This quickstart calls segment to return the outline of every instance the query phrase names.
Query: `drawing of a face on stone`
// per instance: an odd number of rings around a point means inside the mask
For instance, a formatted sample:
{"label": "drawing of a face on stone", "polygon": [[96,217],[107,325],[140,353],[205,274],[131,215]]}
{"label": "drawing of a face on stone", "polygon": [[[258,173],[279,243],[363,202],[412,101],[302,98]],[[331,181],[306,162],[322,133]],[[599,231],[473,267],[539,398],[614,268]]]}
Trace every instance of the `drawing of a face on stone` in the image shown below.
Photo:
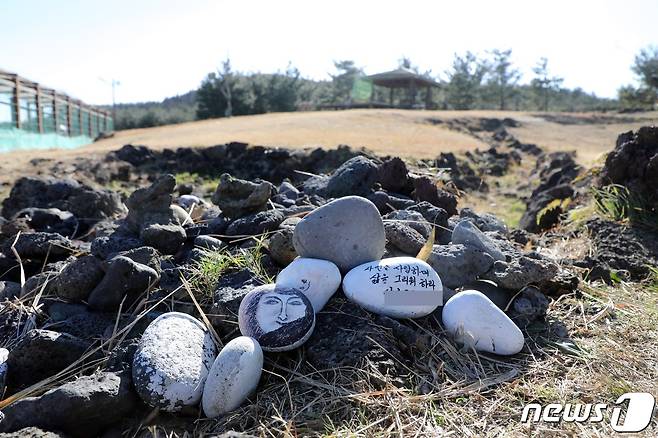
{"label": "drawing of a face on stone", "polygon": [[303,278],[300,281],[298,286],[297,289],[303,292],[305,292],[309,290],[311,286],[311,282],[309,279]]}
{"label": "drawing of a face on stone", "polygon": [[275,291],[263,294],[260,298],[256,312],[256,319],[261,329],[265,332],[270,332],[301,318],[303,318],[306,312],[306,306],[303,300],[298,296],[279,293]]}
{"label": "drawing of a face on stone", "polygon": [[278,287],[273,284],[269,284],[255,288],[244,297],[239,310],[239,323],[242,334],[256,339],[265,351],[286,351],[297,347],[307,340],[315,326],[315,314],[311,303],[307,297],[296,288]]}

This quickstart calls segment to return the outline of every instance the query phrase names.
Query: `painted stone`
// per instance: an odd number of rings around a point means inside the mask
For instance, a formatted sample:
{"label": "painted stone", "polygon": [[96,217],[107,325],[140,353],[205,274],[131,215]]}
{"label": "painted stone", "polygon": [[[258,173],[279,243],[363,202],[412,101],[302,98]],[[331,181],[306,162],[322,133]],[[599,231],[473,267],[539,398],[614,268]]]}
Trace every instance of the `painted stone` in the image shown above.
{"label": "painted stone", "polygon": [[134,385],[141,398],[149,405],[170,412],[178,411],[184,407],[198,404],[202,396],[203,386],[217,351],[210,334],[201,322],[189,315],[177,312],[169,312],[158,317],[144,331],[133,360],[132,372]]}
{"label": "painted stone", "polygon": [[346,296],[369,311],[395,318],[415,318],[425,316],[429,314],[442,304],[443,290],[442,283],[436,271],[424,261],[411,257],[393,257],[360,265],[349,271],[343,279],[343,290]]}
{"label": "painted stone", "polygon": [[442,318],[445,329],[455,337],[457,341],[473,347],[477,350],[502,355],[513,355],[521,351],[524,345],[524,337],[521,331],[511,319],[486,296],[481,292],[473,290],[468,290],[456,294],[446,302],[443,309]]}
{"label": "painted stone", "polygon": [[243,402],[257,387],[263,369],[263,352],[259,344],[255,339],[243,335],[228,342],[216,358],[211,368],[203,390],[202,407],[205,414],[208,418],[213,418],[231,411],[240,406]]}
{"label": "painted stone", "polygon": [[302,292],[310,301],[313,306],[315,314],[320,311],[331,297],[337,290],[341,282],[341,277],[340,272],[335,264],[329,261],[309,258],[297,258],[278,274],[276,281],[277,286],[283,287],[294,288]]}
{"label": "painted stone", "polygon": [[354,267],[366,262],[380,259],[384,252],[386,242],[386,238],[382,219],[377,208],[370,200],[357,196],[346,196],[330,202],[314,210],[306,216],[296,225],[293,236],[293,243],[297,253],[301,257],[328,260],[336,264],[342,272],[346,272]]}
{"label": "painted stone", "polygon": [[315,323],[315,316],[311,302],[303,293],[296,289],[267,284],[256,288],[251,291],[243,298],[238,311],[238,320],[241,333],[258,341],[263,350],[275,352],[291,350],[300,346],[311,336]]}
{"label": "painted stone", "polygon": [[0,348],[0,394],[4,394],[6,378],[7,373],[8,369],[7,362],[9,355],[9,351],[5,348]]}

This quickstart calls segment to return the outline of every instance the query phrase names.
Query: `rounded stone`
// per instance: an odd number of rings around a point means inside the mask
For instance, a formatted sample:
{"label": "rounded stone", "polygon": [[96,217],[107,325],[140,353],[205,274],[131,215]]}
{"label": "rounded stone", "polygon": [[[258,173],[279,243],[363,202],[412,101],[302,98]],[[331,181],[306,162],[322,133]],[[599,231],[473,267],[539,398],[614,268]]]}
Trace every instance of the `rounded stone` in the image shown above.
{"label": "rounded stone", "polygon": [[428,315],[443,303],[443,288],[441,280],[435,270],[425,262],[419,259],[411,257],[393,257],[360,265],[349,271],[343,279],[343,290],[347,298],[371,312],[395,318],[416,318]]}
{"label": "rounded stone", "polygon": [[341,275],[339,270],[335,264],[329,261],[309,258],[297,258],[284,269],[279,274],[276,279],[277,286],[290,288],[294,288],[302,292],[310,301],[313,307],[315,313],[319,312],[337,290],[341,282]]}
{"label": "rounded stone", "polygon": [[144,331],[133,360],[132,372],[134,385],[139,395],[148,405],[170,412],[178,411],[184,407],[198,404],[201,398],[204,384],[211,365],[217,353],[216,348],[211,336],[202,323],[189,315],[177,312],[169,312],[158,317]]}
{"label": "rounded stone", "polygon": [[211,368],[203,390],[202,407],[205,414],[208,418],[213,418],[231,411],[240,406],[243,402],[257,388],[262,371],[264,358],[262,349],[255,339],[241,335],[227,343],[216,358]]}
{"label": "rounded stone", "polygon": [[253,338],[258,341],[263,350],[274,352],[291,350],[300,346],[311,336],[315,323],[315,316],[311,302],[302,292],[294,288],[280,287],[274,284],[267,284],[251,290],[241,301],[238,313],[239,328],[242,334]]}
{"label": "rounded stone", "polygon": [[293,244],[300,257],[328,260],[336,264],[341,271],[345,272],[363,263],[380,259],[384,253],[386,238],[382,220],[376,206],[366,198],[355,196],[347,196],[330,202],[316,209],[307,215],[296,225],[293,236]]}
{"label": "rounded stone", "polygon": [[521,351],[524,345],[524,336],[515,323],[499,308],[481,292],[473,290],[468,290],[456,294],[446,302],[443,309],[442,318],[445,329],[454,336],[457,341],[473,347],[477,350],[502,355],[513,355]]}

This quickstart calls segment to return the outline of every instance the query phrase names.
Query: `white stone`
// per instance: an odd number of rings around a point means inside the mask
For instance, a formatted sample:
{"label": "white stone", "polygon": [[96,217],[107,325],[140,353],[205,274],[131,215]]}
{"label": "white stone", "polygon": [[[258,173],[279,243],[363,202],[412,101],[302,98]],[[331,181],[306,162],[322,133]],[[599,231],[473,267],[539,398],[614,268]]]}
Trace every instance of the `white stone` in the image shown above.
{"label": "white stone", "polygon": [[442,283],[436,271],[424,261],[411,257],[396,257],[365,263],[354,268],[347,273],[343,280],[343,291],[348,298],[371,312],[397,318],[415,318],[425,316],[429,314],[442,304],[443,290]]}
{"label": "white stone", "polygon": [[319,312],[337,290],[341,282],[341,275],[339,269],[334,263],[324,260],[309,258],[297,258],[278,274],[275,283],[279,286],[294,288],[302,292],[311,302],[315,313]]}
{"label": "white stone", "polygon": [[512,355],[518,353],[524,347],[524,337],[521,331],[511,319],[487,297],[483,293],[473,290],[468,290],[456,294],[445,303],[443,310],[442,318],[445,329],[455,337],[457,341],[471,346],[478,350],[503,355]]}
{"label": "white stone", "polygon": [[179,205],[187,211],[188,210],[194,206],[192,205],[201,205],[203,201],[198,197],[194,195],[191,195],[187,194],[185,195],[181,195],[177,200],[178,205]]}
{"label": "white stone", "polygon": [[0,395],[4,394],[6,379],[7,371],[8,369],[7,364],[7,360],[9,355],[9,351],[5,348],[0,348]]}
{"label": "white stone", "polygon": [[202,407],[206,417],[213,418],[236,409],[257,387],[263,367],[263,351],[255,339],[243,335],[228,342],[216,358],[210,371],[204,387],[202,399]]}
{"label": "white stone", "polygon": [[186,406],[192,406],[198,404],[202,396],[203,386],[212,363],[217,353],[215,345],[210,334],[201,322],[189,315],[177,312],[169,312],[158,317],[149,325],[143,334],[134,357],[132,371],[134,385],[141,398],[149,405],[170,412],[175,412]]}

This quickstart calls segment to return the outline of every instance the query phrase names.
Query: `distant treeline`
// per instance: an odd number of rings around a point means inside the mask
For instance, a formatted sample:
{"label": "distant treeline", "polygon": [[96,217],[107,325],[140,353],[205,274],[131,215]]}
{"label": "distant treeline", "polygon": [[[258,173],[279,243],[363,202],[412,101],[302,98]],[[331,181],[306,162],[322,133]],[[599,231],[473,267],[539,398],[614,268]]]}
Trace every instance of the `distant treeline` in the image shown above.
{"label": "distant treeline", "polygon": [[[460,110],[477,109],[560,111],[605,111],[654,109],[658,87],[658,48],[650,47],[639,52],[631,68],[638,78],[641,86],[626,85],[620,88],[617,99],[600,98],[579,88],[571,89],[562,87],[563,78],[551,75],[546,58],[541,58],[533,69],[533,77],[525,83],[521,83],[522,75],[511,61],[511,50],[493,50],[481,58],[470,52],[455,56],[451,68],[442,75],[434,75],[429,71],[422,72],[407,57],[399,60],[399,66],[435,80],[440,86],[432,91],[431,108]],[[116,129],[129,129],[170,124],[202,119],[272,112],[284,112],[346,106],[357,102],[353,92],[355,82],[364,80],[365,74],[353,60],[334,61],[335,71],[330,73],[328,80],[314,80],[303,78],[298,70],[290,64],[284,71],[266,74],[234,71],[228,58],[216,72],[209,73],[198,89],[163,101],[132,104],[121,104],[116,107]],[[394,105],[404,105],[410,102],[426,102],[424,89],[418,89],[415,96],[410,96],[411,91],[397,92],[394,97]],[[374,102],[389,103],[389,90],[376,86],[372,88]]]}

